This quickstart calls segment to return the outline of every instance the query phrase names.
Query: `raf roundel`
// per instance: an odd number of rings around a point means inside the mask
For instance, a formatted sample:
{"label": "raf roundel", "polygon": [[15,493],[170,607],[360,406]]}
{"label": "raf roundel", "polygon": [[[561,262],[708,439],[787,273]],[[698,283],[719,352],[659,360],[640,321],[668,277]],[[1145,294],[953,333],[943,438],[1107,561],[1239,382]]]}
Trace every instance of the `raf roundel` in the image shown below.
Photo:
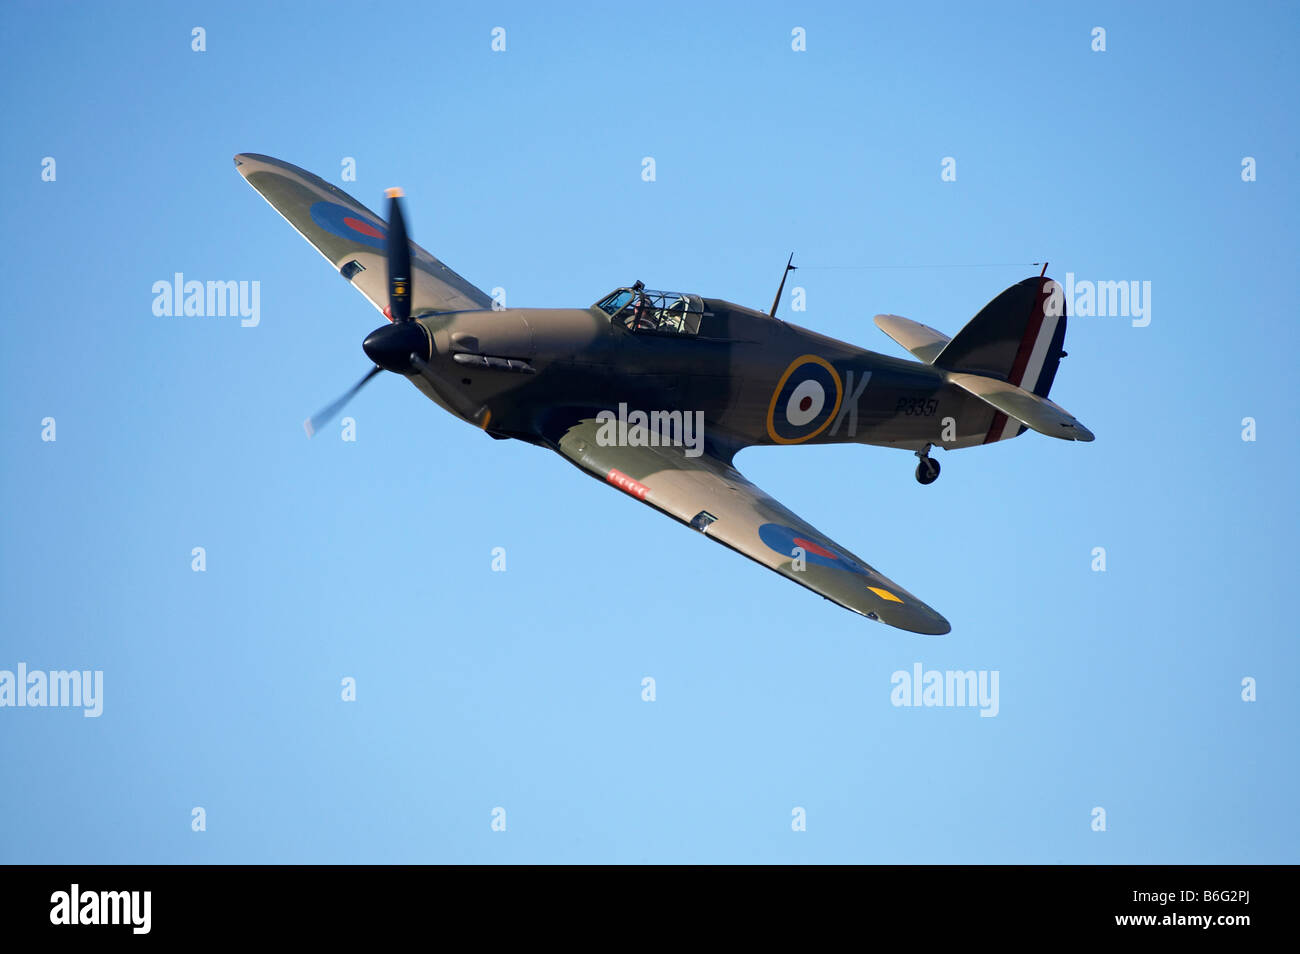
{"label": "raf roundel", "polygon": [[[791,558],[801,555],[807,563],[845,571],[865,576],[869,575],[867,568],[846,554],[841,553],[828,544],[807,538],[802,532],[790,527],[774,523],[767,523],[759,526],[759,535],[764,544],[774,551]],[[801,550],[803,554],[798,554],[795,550]]]}
{"label": "raf roundel", "polygon": [[804,355],[791,363],[781,377],[773,393],[767,416],[767,431],[772,440],[779,444],[795,444],[809,440],[824,431],[838,413],[843,395],[843,387],[839,375],[829,362],[817,355]]}
{"label": "raf roundel", "polygon": [[319,201],[311,206],[310,213],[313,222],[321,228],[339,237],[383,251],[386,247],[386,230],[382,224],[375,222],[351,209],[333,202]]}

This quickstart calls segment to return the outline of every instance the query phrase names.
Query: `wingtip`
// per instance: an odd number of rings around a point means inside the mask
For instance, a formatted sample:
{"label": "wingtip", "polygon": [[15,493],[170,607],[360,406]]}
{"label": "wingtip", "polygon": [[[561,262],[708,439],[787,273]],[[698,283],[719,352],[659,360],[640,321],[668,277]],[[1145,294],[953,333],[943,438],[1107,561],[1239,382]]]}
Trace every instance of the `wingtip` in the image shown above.
{"label": "wingtip", "polygon": [[892,602],[881,597],[881,604],[868,615],[890,626],[919,635],[932,636],[941,636],[950,633],[952,628],[947,619],[927,605],[911,596],[907,599],[899,599],[895,597]]}
{"label": "wingtip", "polygon": [[237,153],[233,158],[234,164],[238,173],[245,178],[261,167],[258,164],[262,157],[256,153]]}
{"label": "wingtip", "polygon": [[268,168],[286,171],[303,171],[282,160],[263,154],[251,152],[236,153],[233,159],[235,165],[243,174],[250,170],[257,171]]}
{"label": "wingtip", "polygon": [[953,628],[947,619],[930,609],[930,614],[922,621],[908,619],[905,626],[900,622],[885,621],[891,624],[907,630],[918,635],[929,636],[941,636],[949,634]]}
{"label": "wingtip", "polygon": [[921,620],[904,617],[896,617],[892,618],[878,614],[874,617],[889,626],[920,636],[943,636],[949,634],[952,629],[951,625],[944,617],[936,615],[932,618]]}

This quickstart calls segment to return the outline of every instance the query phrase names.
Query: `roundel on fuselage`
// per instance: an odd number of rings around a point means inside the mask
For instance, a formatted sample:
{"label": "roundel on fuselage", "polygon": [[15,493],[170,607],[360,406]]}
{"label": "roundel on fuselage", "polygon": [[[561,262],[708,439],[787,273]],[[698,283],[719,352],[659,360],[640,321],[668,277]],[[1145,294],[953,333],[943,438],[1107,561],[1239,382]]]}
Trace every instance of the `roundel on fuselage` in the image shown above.
{"label": "roundel on fuselage", "polygon": [[788,366],[776,385],[769,407],[766,420],[768,435],[778,444],[793,444],[809,440],[822,432],[838,413],[843,396],[843,387],[838,373],[828,361],[816,355],[805,355],[796,359]]}

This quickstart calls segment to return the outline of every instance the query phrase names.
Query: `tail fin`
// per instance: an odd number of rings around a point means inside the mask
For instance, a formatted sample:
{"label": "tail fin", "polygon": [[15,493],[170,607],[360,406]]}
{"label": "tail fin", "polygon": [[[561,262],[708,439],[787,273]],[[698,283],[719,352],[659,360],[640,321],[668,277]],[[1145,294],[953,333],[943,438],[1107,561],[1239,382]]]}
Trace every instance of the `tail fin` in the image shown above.
{"label": "tail fin", "polygon": [[1063,294],[1053,279],[1041,276],[1026,279],[1008,288],[991,301],[947,343],[933,361],[934,365],[946,370],[994,377],[1043,398],[1048,395],[1059,365],[1067,322]]}

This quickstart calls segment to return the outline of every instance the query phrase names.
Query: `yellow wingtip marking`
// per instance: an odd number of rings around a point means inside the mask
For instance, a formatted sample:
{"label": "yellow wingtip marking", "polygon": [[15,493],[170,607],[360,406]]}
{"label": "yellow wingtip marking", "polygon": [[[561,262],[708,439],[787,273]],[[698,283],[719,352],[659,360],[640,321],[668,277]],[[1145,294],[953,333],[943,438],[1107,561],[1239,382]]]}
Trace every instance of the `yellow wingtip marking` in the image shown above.
{"label": "yellow wingtip marking", "polygon": [[867,588],[882,598],[891,601],[900,603],[904,602],[901,599],[890,592],[881,588],[870,586]]}
{"label": "yellow wingtip marking", "polygon": [[399,187],[394,187],[386,190],[385,193],[388,198],[400,198],[404,196],[403,190]]}

